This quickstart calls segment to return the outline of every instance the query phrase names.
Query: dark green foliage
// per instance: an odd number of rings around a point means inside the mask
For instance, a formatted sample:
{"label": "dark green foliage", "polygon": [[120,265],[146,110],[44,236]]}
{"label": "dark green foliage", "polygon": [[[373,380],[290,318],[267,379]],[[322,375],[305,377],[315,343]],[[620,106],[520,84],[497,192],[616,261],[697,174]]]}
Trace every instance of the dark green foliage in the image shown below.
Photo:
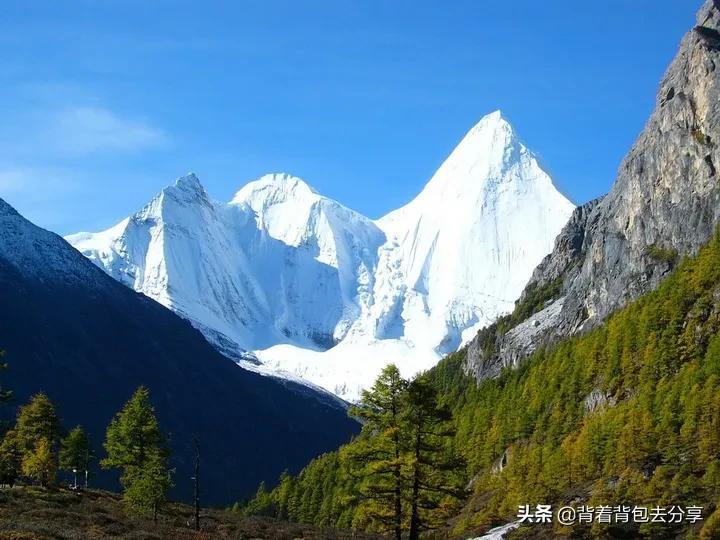
{"label": "dark green foliage", "polygon": [[22,476],[35,481],[48,488],[54,485],[58,467],[57,450],[60,433],[60,421],[50,400],[43,393],[34,395],[30,402],[19,409],[15,426],[4,434],[0,443],[0,483],[12,486]]}
{"label": "dark green foliage", "polygon": [[61,449],[59,458],[61,469],[70,472],[74,471],[85,475],[89,469],[95,457],[90,444],[87,434],[81,426],[77,426],[61,441]]}
{"label": "dark green foliage", "polygon": [[40,440],[45,439],[49,441],[53,446],[59,442],[61,429],[60,421],[56,413],[54,405],[45,394],[40,393],[33,396],[27,405],[20,407],[17,417],[15,431],[19,441],[24,450],[31,450]]}
{"label": "dark green foliage", "polygon": [[652,244],[647,248],[647,252],[650,257],[658,261],[662,262],[671,263],[675,261],[678,255],[677,250],[662,247],[656,244]]}
{"label": "dark green foliage", "polygon": [[57,474],[58,465],[56,452],[51,442],[46,438],[41,438],[31,450],[24,454],[22,464],[22,471],[23,475],[36,481],[42,486],[46,488],[54,486]]}
{"label": "dark green foliage", "polygon": [[449,516],[457,509],[457,500],[465,495],[462,487],[466,482],[464,462],[456,456],[452,442],[455,433],[449,408],[439,402],[436,387],[423,377],[410,382],[403,380],[395,365],[385,368],[371,389],[363,393],[361,402],[348,413],[364,422],[362,432],[355,440],[338,451],[321,456],[312,462],[295,478],[286,473],[281,476],[279,485],[269,493],[262,483],[254,498],[241,509],[248,515],[272,515],[296,521],[341,529],[351,528],[380,533],[399,539],[409,532],[412,538],[417,538],[417,533],[445,525]]}
{"label": "dark green foliage", "polygon": [[278,511],[275,501],[266,487],[263,481],[258,488],[256,493],[244,510],[247,515],[274,517]]}
{"label": "dark green foliage", "polygon": [[436,529],[446,525],[452,514],[458,510],[457,502],[464,498],[465,472],[464,460],[458,458],[447,444],[456,434],[451,422],[452,418],[449,408],[439,405],[437,391],[426,377],[421,376],[412,381],[406,394],[407,405],[404,409],[404,422],[407,450],[405,465],[407,470],[408,486],[406,495],[409,517],[408,533],[410,540],[418,540],[421,532]]}
{"label": "dark green foliage", "polygon": [[396,366],[390,365],[384,369],[370,390],[363,391],[361,403],[349,411],[350,415],[359,418],[363,424],[361,436],[357,438],[355,444],[348,445],[341,454],[354,481],[354,493],[360,511],[355,521],[366,524],[365,528],[384,533],[392,533],[397,540],[401,539],[403,519],[403,489],[404,485],[403,468],[403,400],[408,384],[401,376]]}
{"label": "dark green foliage", "polygon": [[12,431],[13,444],[17,444],[22,456],[22,474],[35,480],[45,487],[54,485],[58,467],[58,447],[61,429],[60,421],[56,413],[54,405],[45,394],[40,393],[33,396],[27,405],[20,407],[15,427]]}
{"label": "dark green foliage", "polygon": [[15,430],[11,430],[5,433],[0,443],[0,484],[13,486],[22,473],[22,463],[23,451],[16,434]]}
{"label": "dark green foliage", "polygon": [[107,430],[105,446],[107,456],[100,464],[105,468],[119,468],[123,471],[121,480],[124,490],[124,499],[129,508],[137,514],[157,516],[160,507],[166,500],[168,492],[172,485],[167,461],[169,453],[166,447],[166,440],[160,429],[150,399],[149,392],[145,387],[140,387],[113,420]]}

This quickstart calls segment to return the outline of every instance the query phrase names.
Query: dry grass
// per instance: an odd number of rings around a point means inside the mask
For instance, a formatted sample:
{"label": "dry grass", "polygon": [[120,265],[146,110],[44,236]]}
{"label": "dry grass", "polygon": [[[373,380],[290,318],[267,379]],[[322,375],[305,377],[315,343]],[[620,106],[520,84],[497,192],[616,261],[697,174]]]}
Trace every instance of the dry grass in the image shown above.
{"label": "dry grass", "polygon": [[102,491],[91,490],[83,493],[77,493],[65,490],[50,491],[32,487],[17,487],[10,490],[0,490],[0,540],[51,540],[62,539],[85,540],[110,538],[140,540],[171,539],[175,540],[256,539],[283,540],[306,539],[310,540],[331,539],[369,539],[374,537],[319,529],[311,526],[294,524],[265,518],[251,518],[220,510],[202,511],[202,531],[196,532],[188,525],[192,522],[193,511],[189,506],[169,503],[160,516],[157,524],[152,521],[128,517],[118,495]]}

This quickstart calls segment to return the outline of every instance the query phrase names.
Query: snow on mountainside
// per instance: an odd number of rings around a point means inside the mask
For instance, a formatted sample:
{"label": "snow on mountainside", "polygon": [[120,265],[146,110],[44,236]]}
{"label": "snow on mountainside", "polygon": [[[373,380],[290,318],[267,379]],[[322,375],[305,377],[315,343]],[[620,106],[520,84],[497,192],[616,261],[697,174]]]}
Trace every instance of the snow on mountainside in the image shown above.
{"label": "snow on mountainside", "polygon": [[102,233],[79,233],[66,239],[114,278],[166,305],[193,323],[221,352],[237,360],[261,362],[253,370],[310,381],[352,401],[388,361],[397,363],[406,375],[429,368],[444,354],[456,349],[499,314],[509,312],[535,267],[552,248],[554,238],[572,213],[573,205],[557,191],[532,154],[518,140],[509,124],[498,111],[483,118],[465,137],[415,200],[375,222],[319,194],[300,179],[283,174],[268,175],[244,186],[228,204],[213,202],[192,173],[160,193],[140,212]]}
{"label": "snow on mountainside", "polygon": [[575,207],[555,189],[549,176],[541,169],[533,155],[517,139],[509,123],[496,111],[482,119],[465,137],[419,195],[409,204],[379,220],[378,224],[392,240],[390,249],[383,250],[379,273],[383,280],[378,296],[391,290],[392,300],[377,312],[378,326],[388,335],[378,334],[377,338],[392,337],[394,329],[405,327],[405,334],[415,343],[424,341],[442,353],[454,351],[501,312],[510,310],[536,264],[551,250],[554,239]]}

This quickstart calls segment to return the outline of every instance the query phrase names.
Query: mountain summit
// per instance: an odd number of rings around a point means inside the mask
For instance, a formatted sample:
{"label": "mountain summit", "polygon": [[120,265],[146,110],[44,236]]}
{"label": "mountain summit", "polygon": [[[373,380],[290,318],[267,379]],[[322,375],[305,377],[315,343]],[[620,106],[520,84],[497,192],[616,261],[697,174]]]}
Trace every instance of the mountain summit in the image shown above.
{"label": "mountain summit", "polygon": [[426,316],[428,324],[412,338],[417,342],[425,335],[441,354],[450,352],[471,337],[480,325],[485,325],[501,313],[510,310],[528,278],[526,266],[540,260],[550,251],[552,241],[572,211],[573,205],[555,189],[549,176],[539,165],[535,157],[517,138],[510,124],[496,111],[486,116],[470,130],[417,197],[408,204],[379,220],[377,224],[391,236],[397,246],[392,256],[402,277],[396,288],[404,290],[403,311],[415,304],[417,312],[408,318],[415,324]]}
{"label": "mountain summit", "polygon": [[355,399],[388,361],[396,362],[407,375],[430,367],[443,355],[458,348],[498,315],[510,311],[534,268],[551,249],[555,237],[573,211],[573,205],[558,192],[533,155],[519,140],[510,125],[498,110],[484,117],[471,129],[414,200],[376,222],[318,193],[301,179],[285,174],[269,174],[242,187],[228,204],[212,202],[194,175],[187,175],[165,190],[140,212],[107,231],[95,234],[83,233],[67,237],[74,246],[116,279],[168,306],[196,326],[221,352],[255,370],[305,379],[348,399]]}

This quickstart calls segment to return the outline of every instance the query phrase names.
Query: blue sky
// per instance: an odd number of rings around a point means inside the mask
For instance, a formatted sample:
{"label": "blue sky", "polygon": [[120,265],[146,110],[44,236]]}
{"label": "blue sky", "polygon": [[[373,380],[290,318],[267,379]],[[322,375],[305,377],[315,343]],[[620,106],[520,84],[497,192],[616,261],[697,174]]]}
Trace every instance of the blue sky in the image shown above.
{"label": "blue sky", "polygon": [[501,108],[526,144],[538,153],[560,189],[578,203],[608,191],[620,161],[644,125],[654,103],[657,85],[701,2],[670,0],[607,0],[603,2],[504,0],[465,1],[383,0],[284,1],[276,0],[224,2],[3,0],[0,9],[0,194],[36,223],[62,233],[105,228],[136,210],[176,177],[194,170],[213,197],[224,201],[248,181],[267,172],[285,171],[302,177],[321,192],[374,218],[411,200],[467,130],[486,113]]}

